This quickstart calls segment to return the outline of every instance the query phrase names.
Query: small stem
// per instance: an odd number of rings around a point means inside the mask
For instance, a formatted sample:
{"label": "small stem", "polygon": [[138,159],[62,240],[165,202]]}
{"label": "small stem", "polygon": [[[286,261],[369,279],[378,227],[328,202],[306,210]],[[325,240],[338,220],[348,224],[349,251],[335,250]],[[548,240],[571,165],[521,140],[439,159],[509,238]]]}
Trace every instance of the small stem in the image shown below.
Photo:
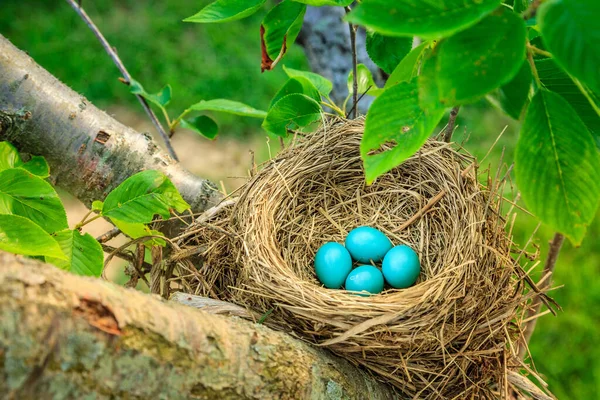
{"label": "small stem", "polygon": [[102,217],[100,214],[96,215],[92,218],[88,220],[86,220],[87,216],[89,216],[91,212],[86,215],[86,216],[81,222],[76,225],[74,229],[77,230],[90,223]]}
{"label": "small stem", "polygon": [[[86,24],[90,28],[121,73],[126,80],[128,85],[132,78],[114,49],[109,43],[81,6],[74,0],[66,0],[82,19]],[[171,144],[169,137],[154,113],[144,98],[138,95],[136,95],[142,106],[156,128],[165,144],[170,155],[174,160],[179,161],[177,156]]]}
{"label": "small stem", "polygon": [[337,113],[339,114],[339,116],[345,117],[345,113],[337,106],[331,102],[322,101],[321,104],[332,109],[333,110]]}
{"label": "small stem", "polygon": [[[542,278],[547,278],[537,286],[542,291],[551,285],[551,276],[547,277],[548,274],[552,274],[564,240],[564,236],[560,233],[556,232],[551,242],[549,251],[543,271]],[[533,299],[532,306],[528,311],[526,319],[529,319],[524,329],[523,333],[525,341],[520,348],[519,354],[521,359],[525,358],[527,351],[527,345],[530,340],[536,325],[538,318],[532,318],[539,314],[542,304],[539,294]]]}
{"label": "small stem", "polygon": [[533,58],[533,54],[532,50],[528,48],[527,53],[527,58],[531,68],[534,79],[538,87],[542,87],[543,85],[539,77],[539,75]]}
{"label": "small stem", "polygon": [[[357,60],[356,37],[356,31],[357,27],[355,25],[349,24],[350,36],[352,57],[353,77],[353,103],[354,101],[353,114],[354,118],[357,118],[358,114],[358,88],[357,65]],[[348,6],[344,7],[347,15],[352,9]]]}
{"label": "small stem", "polygon": [[76,230],[80,228],[81,227],[86,224],[86,219],[94,212],[91,210],[89,210],[84,216],[81,220],[75,227],[74,229]]}
{"label": "small stem", "polygon": [[169,127],[171,126],[171,122],[168,114],[165,108],[163,107],[161,107],[162,112],[166,122]]}
{"label": "small stem", "polygon": [[449,118],[448,123],[446,127],[444,137],[444,141],[448,143],[451,141],[454,130],[457,117],[459,112],[460,106],[456,106],[451,109]]}
{"label": "small stem", "polygon": [[187,109],[181,113],[173,122],[169,124],[169,127],[172,134],[176,128],[180,123],[183,118],[193,110]]}
{"label": "small stem", "polygon": [[548,58],[552,58],[552,54],[551,53],[541,49],[529,43],[527,45],[527,48],[531,50],[533,52]]}

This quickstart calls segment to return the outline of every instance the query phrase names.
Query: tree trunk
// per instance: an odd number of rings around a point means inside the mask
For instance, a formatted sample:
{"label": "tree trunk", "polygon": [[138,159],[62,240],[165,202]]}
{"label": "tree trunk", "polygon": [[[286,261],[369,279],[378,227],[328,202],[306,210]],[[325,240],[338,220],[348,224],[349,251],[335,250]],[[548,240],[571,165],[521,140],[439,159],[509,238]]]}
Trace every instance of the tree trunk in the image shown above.
{"label": "tree trunk", "polygon": [[214,315],[96,279],[78,277],[37,261],[0,253],[0,397],[11,399],[107,399],[111,398],[152,399],[388,399],[393,397],[392,391],[359,369],[321,349],[314,348],[283,333],[233,317]]}
{"label": "tree trunk", "polygon": [[167,155],[151,138],[121,124],[91,104],[86,99],[63,84],[32,60],[29,56],[12,45],[7,39],[0,35],[0,140],[10,141],[21,151],[31,154],[44,156],[50,165],[53,183],[63,188],[81,200],[89,207],[93,200],[102,200],[110,191],[127,178],[137,172],[148,169],[158,170],[168,175],[195,212],[199,212],[214,204],[220,196],[210,182],[193,175]]}
{"label": "tree trunk", "polygon": [[[345,14],[343,7],[308,7],[304,20],[303,26],[298,38],[299,43],[304,47],[311,69],[331,80],[334,86],[331,96],[336,104],[341,105],[348,94],[347,78],[352,68],[352,52],[350,42],[349,25],[342,20]],[[357,33],[356,43],[358,63],[364,64],[370,69],[377,84],[382,86],[385,81],[380,70],[370,59],[366,51],[366,33],[361,27]],[[370,96],[365,96],[359,102],[359,110],[362,114],[366,113],[374,98]],[[350,110],[352,104],[350,100],[346,109]]]}

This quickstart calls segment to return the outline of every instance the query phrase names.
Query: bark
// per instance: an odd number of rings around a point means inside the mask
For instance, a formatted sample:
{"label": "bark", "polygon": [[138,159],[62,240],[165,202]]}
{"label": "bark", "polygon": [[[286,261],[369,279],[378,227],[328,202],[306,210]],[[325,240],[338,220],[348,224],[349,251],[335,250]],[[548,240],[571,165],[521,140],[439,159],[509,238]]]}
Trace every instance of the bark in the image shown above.
{"label": "bark", "polygon": [[200,212],[214,204],[219,196],[213,184],[190,173],[165,153],[150,137],[125,126],[94,106],[86,99],[63,84],[32,60],[29,56],[12,45],[7,39],[0,35],[0,139],[9,141],[26,153],[44,156],[50,165],[53,183],[65,189],[89,206],[93,200],[101,200],[115,187],[128,177],[141,170],[152,169],[161,171],[168,175],[195,212]]}
{"label": "bark", "polygon": [[279,332],[233,317],[214,315],[103,281],[75,276],[36,261],[0,252],[0,397],[16,399],[82,399],[86,398],[169,399],[392,399],[392,391],[349,363]]}
{"label": "bark", "polygon": [[[304,20],[303,26],[298,38],[299,43],[304,47],[311,69],[329,79],[333,82],[333,90],[331,96],[336,104],[341,105],[348,94],[347,80],[349,73],[352,69],[352,55],[350,37],[348,25],[343,19],[345,12],[342,7],[308,7]],[[382,87],[385,80],[380,70],[370,59],[366,51],[366,34],[363,28],[359,28],[356,37],[357,56],[358,62],[364,64],[370,69],[377,84]],[[358,110],[365,115],[374,98],[367,95],[360,100]],[[347,108],[348,110],[353,106],[349,100]]]}

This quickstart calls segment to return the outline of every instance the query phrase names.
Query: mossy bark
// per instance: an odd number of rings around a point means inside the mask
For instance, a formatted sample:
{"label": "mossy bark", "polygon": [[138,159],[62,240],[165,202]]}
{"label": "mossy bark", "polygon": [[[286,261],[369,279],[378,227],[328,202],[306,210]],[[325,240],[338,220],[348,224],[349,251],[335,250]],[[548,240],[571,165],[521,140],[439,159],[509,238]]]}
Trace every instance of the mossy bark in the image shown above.
{"label": "mossy bark", "polygon": [[13,46],[7,39],[0,35],[0,139],[9,141],[26,153],[44,156],[50,164],[52,182],[68,191],[89,206],[93,200],[101,200],[115,187],[134,173],[148,169],[160,170],[168,175],[195,212],[200,212],[214,204],[220,197],[213,184],[190,173],[165,153],[150,137],[125,126],[91,104],[86,98],[70,89],[37,64],[25,53]]}
{"label": "mossy bark", "polygon": [[0,252],[0,397],[18,399],[107,399],[112,398],[135,399],[388,399],[393,397],[391,390],[357,368],[323,350],[314,348],[287,335],[237,318],[214,315],[96,279],[77,277],[45,264]]}

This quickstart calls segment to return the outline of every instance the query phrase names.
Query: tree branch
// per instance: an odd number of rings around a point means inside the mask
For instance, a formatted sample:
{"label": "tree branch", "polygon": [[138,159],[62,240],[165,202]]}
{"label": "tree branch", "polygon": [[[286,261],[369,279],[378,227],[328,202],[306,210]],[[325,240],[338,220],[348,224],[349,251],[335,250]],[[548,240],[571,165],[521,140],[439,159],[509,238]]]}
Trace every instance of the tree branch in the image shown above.
{"label": "tree branch", "polygon": [[[357,56],[356,37],[357,27],[349,23],[348,26],[349,26],[350,42],[352,58],[353,84],[353,108],[354,118],[357,118],[358,112],[358,93]],[[345,7],[346,15],[352,11],[349,6]]]}
{"label": "tree branch", "polygon": [[[125,79],[128,86],[131,82],[132,78],[113,47],[110,45],[101,32],[84,10],[78,3],[73,0],[66,0],[92,31],[121,73]],[[142,106],[159,133],[171,157],[177,161],[179,161],[177,156],[173,148],[169,137],[161,124],[145,99],[141,95],[136,95]]]}
{"label": "tree branch", "polygon": [[[353,70],[352,56],[352,49],[349,31],[346,24],[343,20],[346,11],[341,7],[308,7],[298,41],[304,48],[310,65],[313,71],[333,81],[333,89],[331,97],[335,104],[341,105],[348,95],[347,79],[349,72]],[[364,29],[357,29],[355,41],[356,51],[356,62],[366,65],[372,73],[377,85],[382,86],[385,81],[380,70],[370,59],[366,51],[366,35]],[[368,94],[358,102],[358,111],[365,115],[374,98]]]}
{"label": "tree branch", "polygon": [[361,370],[321,349],[316,349],[283,333],[236,318],[214,315],[95,279],[78,277],[37,261],[0,253],[0,353],[4,361],[0,364],[0,393],[8,394],[8,398],[47,398],[50,393],[59,398],[80,398],[93,393],[97,399],[121,398],[138,399],[170,398],[175,399],[290,399],[305,398],[392,399],[392,391]]}
{"label": "tree branch", "polygon": [[455,128],[456,121],[460,108],[460,106],[456,106],[451,109],[449,118],[448,123],[444,131],[444,141],[448,143],[452,140],[452,136]]}
{"label": "tree branch", "polygon": [[[550,243],[550,248],[543,271],[541,282],[536,285],[542,291],[550,286],[555,265],[564,241],[564,235],[557,232]],[[527,319],[529,320],[524,329],[524,342],[520,349],[519,354],[521,359],[524,359],[527,353],[527,346],[535,329],[538,318],[535,318],[539,313],[541,309],[542,303],[538,294],[533,300],[532,305],[527,314]]]}
{"label": "tree branch", "polygon": [[161,150],[151,138],[123,125],[95,107],[86,99],[63,84],[32,60],[29,56],[12,45],[7,39],[0,35],[0,140],[6,140],[12,143],[21,151],[45,157],[51,168],[51,181],[71,193],[90,207],[92,201],[104,199],[109,192],[131,175],[143,170],[152,169],[161,171],[169,177],[195,212],[200,212],[213,205],[219,200],[220,196],[212,183],[193,175]]}

